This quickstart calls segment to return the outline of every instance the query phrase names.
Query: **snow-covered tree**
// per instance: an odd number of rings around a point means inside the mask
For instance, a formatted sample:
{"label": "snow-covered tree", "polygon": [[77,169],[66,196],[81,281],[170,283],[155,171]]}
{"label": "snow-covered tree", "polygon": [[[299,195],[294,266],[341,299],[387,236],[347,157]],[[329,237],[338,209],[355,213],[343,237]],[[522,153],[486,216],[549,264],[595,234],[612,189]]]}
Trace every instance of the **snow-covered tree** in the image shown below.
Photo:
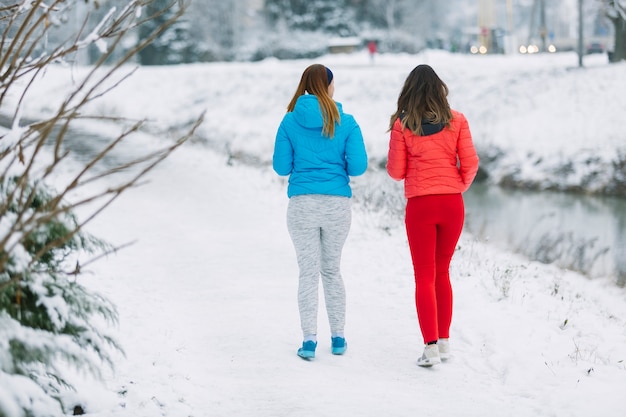
{"label": "snow-covered tree", "polygon": [[287,24],[288,28],[307,31],[319,31],[331,34],[337,36],[354,36],[357,32],[354,7],[350,7],[350,0],[265,0],[265,6],[266,12],[270,21],[274,23],[283,20]]}
{"label": "snow-covered tree", "polygon": [[611,55],[611,62],[617,62],[622,60],[626,60],[626,0],[603,0],[606,15],[612,23],[614,27],[614,49]]}
{"label": "snow-covered tree", "polygon": [[[102,366],[111,363],[112,355],[119,347],[109,333],[107,324],[117,320],[116,308],[104,298],[90,291],[84,284],[84,268],[91,262],[115,249],[86,233],[84,227],[121,194],[135,186],[147,173],[191,136],[202,118],[164,149],[149,150],[124,160],[107,158],[147,122],[115,119],[89,114],[88,105],[119,85],[134,71],[122,66],[182,15],[183,10],[172,15],[136,45],[111,62],[116,48],[144,22],[151,21],[151,16],[143,14],[152,0],[129,0],[123,8],[110,8],[96,25],[76,25],[72,36],[54,37],[51,31],[67,22],[67,16],[79,2],[92,8],[108,3],[82,0],[16,0],[0,2],[0,120],[8,120],[7,126],[0,128],[0,417],[54,417],[68,414],[75,405],[65,401],[75,371],[98,375]],[[58,104],[51,103],[49,114],[38,120],[25,120],[22,116],[33,83],[39,82],[51,65],[70,65],[77,53],[94,45],[100,53],[98,60],[81,78],[75,73],[75,83],[68,91],[60,92]],[[92,151],[75,159],[75,151],[66,140],[75,123],[86,119],[120,123],[122,134],[113,138],[88,141],[79,145]],[[77,170],[77,160],[83,161]],[[75,214],[81,209],[81,219]]]}
{"label": "snow-covered tree", "polygon": [[197,1],[191,3],[186,16],[189,20],[190,30],[194,38],[196,60],[201,62],[221,60],[232,60],[241,46],[240,39],[245,20],[243,14],[242,0],[223,1],[217,0],[205,0],[201,2]]}
{"label": "snow-covered tree", "polygon": [[[82,232],[77,220],[69,209],[54,204],[57,194],[41,183],[28,184],[23,177],[5,177],[0,181],[0,239],[4,239],[0,246],[0,384],[4,390],[9,387],[24,387],[13,393],[9,388],[0,398],[0,415],[59,415],[59,409],[63,405],[62,392],[72,385],[67,379],[67,366],[90,372],[97,376],[103,363],[112,366],[111,351],[120,348],[114,339],[106,332],[95,318],[103,318],[105,323],[115,323],[118,319],[116,309],[109,301],[87,289],[80,281],[80,255],[107,251],[106,244]],[[22,231],[21,222],[27,222],[34,217],[39,217],[32,226]]]}
{"label": "snow-covered tree", "polygon": [[190,32],[190,24],[188,18],[182,15],[172,24],[163,29],[163,23],[172,20],[173,16],[180,14],[181,9],[187,8],[184,3],[170,0],[154,0],[145,6],[150,17],[139,28],[139,43],[143,39],[154,36],[154,40],[139,51],[138,57],[142,65],[164,65],[194,62],[196,58],[195,41]]}

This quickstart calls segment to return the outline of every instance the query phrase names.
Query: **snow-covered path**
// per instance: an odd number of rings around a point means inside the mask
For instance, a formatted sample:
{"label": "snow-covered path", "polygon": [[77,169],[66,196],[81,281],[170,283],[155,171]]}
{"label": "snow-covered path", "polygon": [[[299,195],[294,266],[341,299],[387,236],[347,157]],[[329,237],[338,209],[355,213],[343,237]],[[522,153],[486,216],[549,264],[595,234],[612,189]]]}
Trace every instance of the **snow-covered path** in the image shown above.
{"label": "snow-covered path", "polygon": [[[599,412],[606,417],[622,415],[621,394],[625,388],[626,304],[623,292],[612,294],[602,285],[506,254],[464,237],[454,261],[455,315],[452,328],[454,356],[450,362],[432,369],[420,369],[414,364],[422,348],[413,305],[412,271],[401,222],[387,232],[375,226],[377,215],[354,209],[353,227],[344,252],[343,269],[348,295],[347,325],[348,351],[342,358],[330,355],[325,311],[320,303],[318,353],[315,362],[302,361],[294,354],[301,340],[296,300],[297,264],[285,225],[286,187],[269,169],[226,164],[226,158],[192,144],[177,151],[151,174],[151,182],[123,196],[91,226],[91,233],[117,244],[139,239],[137,243],[93,267],[96,276],[89,285],[113,300],[120,310],[119,340],[128,355],[117,362],[117,373],[107,378],[108,391],[97,400],[87,396],[84,401],[96,417],[212,416],[247,417],[354,415],[367,416],[461,415],[466,416],[589,416]],[[572,325],[558,328],[566,317]],[[561,299],[551,294],[557,286]]]}
{"label": "snow-covered path", "polygon": [[[451,362],[427,371],[414,365],[422,347],[414,309],[412,271],[401,219],[386,219],[355,204],[353,226],[344,253],[343,271],[348,292],[347,331],[349,350],[343,358],[330,355],[325,312],[320,310],[318,359],[308,364],[294,354],[301,340],[296,300],[297,265],[285,223],[287,200],[284,182],[269,169],[227,164],[227,159],[196,144],[186,144],[150,174],[151,183],[126,193],[89,227],[92,234],[118,245],[138,239],[138,243],[89,267],[81,282],[109,297],[119,308],[121,323],[116,337],[128,355],[117,359],[117,372],[106,376],[105,390],[86,383],[78,385],[76,399],[92,417],[151,417],[402,416],[618,417],[624,415],[623,393],[626,389],[626,293],[608,278],[590,281],[578,275],[517,257],[467,235],[463,236],[452,269],[455,303],[452,344],[454,356]],[[331,66],[337,77],[337,99],[360,121],[374,165],[384,160],[388,141],[387,123],[401,84],[410,70],[419,62],[433,65],[450,86],[452,103],[469,117],[477,147],[502,150],[491,170],[493,183],[516,171],[520,181],[566,180],[560,184],[575,185],[588,175],[604,184],[623,153],[624,64],[608,65],[604,56],[586,56],[584,69],[575,69],[575,53],[528,56],[471,56],[430,51],[417,55],[381,55],[373,67],[365,54],[331,55],[310,60],[221,63],[140,68],[134,76],[84,110],[89,115],[157,120],[165,129],[185,125],[206,110],[207,118],[198,132],[206,145],[223,152],[267,163],[272,154],[273,134],[304,68],[315,61]],[[24,118],[44,119],[91,68],[49,67],[22,104]],[[378,187],[379,179],[368,173],[358,179],[365,189]],[[158,140],[138,141],[134,149],[144,151]],[[576,171],[564,176],[554,174],[571,163]],[[91,131],[101,134],[106,130],[97,124]],[[133,156],[133,147],[121,149]]]}

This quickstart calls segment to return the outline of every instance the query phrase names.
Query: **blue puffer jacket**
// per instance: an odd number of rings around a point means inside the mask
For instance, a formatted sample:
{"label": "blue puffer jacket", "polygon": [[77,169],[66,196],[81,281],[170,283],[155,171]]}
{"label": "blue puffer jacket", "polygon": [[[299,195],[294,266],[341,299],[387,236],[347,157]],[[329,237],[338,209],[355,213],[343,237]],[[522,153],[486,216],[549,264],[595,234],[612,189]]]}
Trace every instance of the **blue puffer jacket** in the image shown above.
{"label": "blue puffer jacket", "polygon": [[273,167],[278,175],[289,175],[288,197],[306,194],[321,194],[351,197],[352,193],[349,183],[349,176],[359,176],[367,170],[367,156],[360,127],[351,115],[343,113],[341,104],[337,102],[341,123],[335,126],[335,133],[333,138],[322,136],[323,119],[317,96],[307,94],[299,97],[293,111],[285,115],[277,131],[273,159]]}

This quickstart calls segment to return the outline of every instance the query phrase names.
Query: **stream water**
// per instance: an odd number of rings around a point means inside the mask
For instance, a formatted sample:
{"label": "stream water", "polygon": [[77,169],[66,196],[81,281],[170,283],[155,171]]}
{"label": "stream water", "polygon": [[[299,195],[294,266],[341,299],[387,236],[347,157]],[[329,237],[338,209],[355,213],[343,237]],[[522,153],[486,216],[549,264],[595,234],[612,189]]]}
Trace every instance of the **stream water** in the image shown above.
{"label": "stream water", "polygon": [[543,262],[553,262],[564,268],[580,271],[591,277],[604,276],[614,277],[616,284],[622,287],[626,285],[626,198],[592,196],[558,192],[513,190],[481,184],[474,184],[464,196],[466,207],[466,228],[476,236],[498,244]]}

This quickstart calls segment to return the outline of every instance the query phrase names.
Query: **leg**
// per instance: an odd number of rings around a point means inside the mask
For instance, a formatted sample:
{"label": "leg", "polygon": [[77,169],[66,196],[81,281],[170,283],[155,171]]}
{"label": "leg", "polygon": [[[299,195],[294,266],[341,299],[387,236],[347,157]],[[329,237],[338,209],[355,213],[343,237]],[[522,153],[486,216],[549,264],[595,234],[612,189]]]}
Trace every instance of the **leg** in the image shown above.
{"label": "leg", "polygon": [[415,300],[419,324],[425,344],[426,343],[438,340],[437,308],[435,286],[435,252],[437,227],[435,222],[436,218],[431,196],[410,198],[407,203],[405,220],[408,240],[415,274]]}
{"label": "leg", "polygon": [[439,338],[448,338],[452,316],[453,304],[453,296],[449,273],[449,267],[459,238],[462,231],[464,219],[464,207],[461,194],[443,196],[440,209],[440,221],[437,234],[436,257],[436,282],[435,286],[436,290],[437,304],[438,328]]}
{"label": "leg", "polygon": [[351,226],[351,212],[350,199],[343,197],[330,197],[325,205],[326,212],[324,225],[321,232],[321,274],[328,318],[332,335],[337,336],[343,336],[345,324],[345,288],[340,269],[342,251]]}
{"label": "leg", "polygon": [[320,228],[317,224],[312,213],[311,202],[306,198],[292,197],[289,202],[287,213],[287,223],[289,232],[295,248],[299,270],[298,301],[303,336],[317,335],[318,294],[320,267]]}

